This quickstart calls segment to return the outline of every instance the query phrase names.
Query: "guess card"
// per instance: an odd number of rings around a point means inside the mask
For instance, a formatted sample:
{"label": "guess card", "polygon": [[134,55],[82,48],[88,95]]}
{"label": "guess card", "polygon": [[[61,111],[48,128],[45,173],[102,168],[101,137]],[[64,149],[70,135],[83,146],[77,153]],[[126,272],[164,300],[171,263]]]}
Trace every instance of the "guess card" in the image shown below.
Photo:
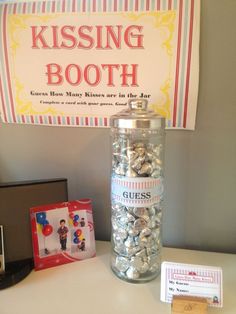
{"label": "guess card", "polygon": [[167,262],[163,262],[161,269],[161,301],[171,303],[173,295],[186,295],[191,296],[202,297],[206,298],[210,306],[219,307],[223,307],[223,293],[222,289],[223,285],[222,269],[219,267],[206,266],[189,264],[184,264]]}

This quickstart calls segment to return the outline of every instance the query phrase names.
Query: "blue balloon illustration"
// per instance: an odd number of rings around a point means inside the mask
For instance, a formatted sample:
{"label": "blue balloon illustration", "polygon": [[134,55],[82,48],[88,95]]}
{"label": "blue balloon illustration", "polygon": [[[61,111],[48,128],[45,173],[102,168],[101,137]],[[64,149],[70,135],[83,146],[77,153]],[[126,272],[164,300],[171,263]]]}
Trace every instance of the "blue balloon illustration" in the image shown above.
{"label": "blue balloon illustration", "polygon": [[79,215],[76,214],[73,219],[74,221],[78,221],[79,219]]}
{"label": "blue balloon illustration", "polygon": [[36,219],[37,223],[42,224],[43,224],[43,223],[46,219],[46,213],[44,212],[38,212],[40,213],[36,213]]}
{"label": "blue balloon illustration", "polygon": [[74,238],[73,242],[76,244],[80,243],[79,242],[79,239],[78,238]]}
{"label": "blue balloon illustration", "polygon": [[48,225],[49,223],[49,221],[45,219],[41,224],[44,226]]}

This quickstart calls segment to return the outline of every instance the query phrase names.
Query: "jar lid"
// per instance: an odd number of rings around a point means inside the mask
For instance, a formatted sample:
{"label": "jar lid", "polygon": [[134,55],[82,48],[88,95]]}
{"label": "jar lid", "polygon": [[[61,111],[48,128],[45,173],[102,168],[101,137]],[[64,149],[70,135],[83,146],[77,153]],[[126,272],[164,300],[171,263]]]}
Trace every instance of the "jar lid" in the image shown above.
{"label": "jar lid", "polygon": [[111,127],[124,128],[130,128],[128,129],[137,128],[142,128],[157,129],[165,127],[165,118],[162,116],[147,108],[148,104],[148,101],[144,99],[130,99],[128,102],[129,108],[124,110],[120,112],[115,115],[111,116],[110,121]]}

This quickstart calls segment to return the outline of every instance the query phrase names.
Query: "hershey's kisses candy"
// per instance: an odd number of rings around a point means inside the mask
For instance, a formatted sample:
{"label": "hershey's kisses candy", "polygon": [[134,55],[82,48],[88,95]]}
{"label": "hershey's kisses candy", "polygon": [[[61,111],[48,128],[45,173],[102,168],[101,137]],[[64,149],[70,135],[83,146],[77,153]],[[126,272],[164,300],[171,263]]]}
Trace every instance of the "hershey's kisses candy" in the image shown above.
{"label": "hershey's kisses candy", "polygon": [[112,263],[113,267],[119,272],[121,277],[134,280],[143,276],[147,273],[154,273],[159,270],[160,266],[157,256],[158,256],[161,244],[160,235],[160,227],[162,212],[161,208],[158,203],[148,207],[126,207],[118,203],[112,205],[112,221],[113,235],[114,251],[118,254]]}
{"label": "hershey's kisses candy", "polygon": [[145,208],[141,207],[137,207],[133,209],[133,212],[135,216],[139,217],[148,216],[148,210]]}
{"label": "hershey's kisses candy", "polygon": [[127,271],[126,272],[127,278],[130,279],[134,279],[132,280],[138,279],[140,275],[138,271],[133,267],[129,267]]}
{"label": "hershey's kisses candy", "polygon": [[[111,216],[113,235],[114,251],[116,255],[112,264],[116,271],[120,273],[120,277],[132,280],[137,280],[141,277],[145,278],[146,274],[155,273],[160,267],[160,263],[158,258],[161,245],[160,234],[160,228],[162,216],[162,211],[159,203],[145,207],[131,207],[125,206],[113,200],[112,205],[112,218]],[[161,156],[162,146],[148,143],[140,142],[131,143],[125,135],[113,143],[113,160],[112,167],[114,175],[118,177],[137,178],[141,178],[148,177],[158,179],[159,183],[157,186],[159,198],[157,201],[161,203],[163,191],[163,174]]]}
{"label": "hershey's kisses candy", "polygon": [[148,236],[144,236],[140,235],[139,237],[138,244],[139,242],[139,247],[142,248],[147,247],[145,248],[149,248],[151,245],[152,239],[150,235]]}
{"label": "hershey's kisses candy", "polygon": [[144,161],[144,157],[140,157],[136,158],[131,164],[131,167],[135,170],[137,171],[141,169]]}
{"label": "hershey's kisses candy", "polygon": [[133,237],[137,236],[139,234],[139,230],[135,229],[133,226],[133,224],[131,224],[128,228],[128,234]]}
{"label": "hershey's kisses candy", "polygon": [[153,167],[153,172],[151,173],[151,177],[156,178],[160,178],[162,175],[162,170],[160,166],[156,166],[156,167],[152,165]]}
{"label": "hershey's kisses candy", "polygon": [[162,176],[162,162],[160,157],[162,146],[158,145],[146,144],[142,142],[138,142],[132,145],[128,145],[129,141],[126,139],[122,139],[122,140],[113,144],[113,166],[114,172],[118,175],[129,177],[141,177],[148,176],[156,178]]}
{"label": "hershey's kisses candy", "polygon": [[142,269],[143,263],[143,262],[141,258],[137,256],[133,256],[135,257],[131,257],[130,262],[130,266],[134,268],[138,271],[140,271],[141,267]]}
{"label": "hershey's kisses candy", "polygon": [[129,218],[125,215],[121,215],[117,217],[119,225],[122,227],[125,227],[128,222],[129,222]]}
{"label": "hershey's kisses candy", "polygon": [[124,243],[124,245],[128,248],[136,247],[135,246],[135,242],[133,237],[129,236],[128,237]]}
{"label": "hershey's kisses candy", "polygon": [[114,241],[114,251],[121,256],[126,256],[127,254],[126,249],[123,244],[124,243],[115,243]]}
{"label": "hershey's kisses candy", "polygon": [[124,272],[128,269],[130,265],[129,261],[126,257],[120,256],[118,256],[116,257],[115,266],[119,271]]}
{"label": "hershey's kisses candy", "polygon": [[131,149],[133,148],[128,148],[126,152],[128,161],[131,163],[139,156],[139,154],[133,150]]}
{"label": "hershey's kisses candy", "polygon": [[135,220],[135,218],[132,214],[128,213],[126,214],[129,222],[134,222]]}
{"label": "hershey's kisses candy", "polygon": [[146,250],[146,254],[148,258],[147,261],[150,261],[150,258],[149,258],[152,254],[152,249],[149,247],[147,247]]}
{"label": "hershey's kisses candy", "polygon": [[142,258],[146,256],[146,250],[144,249],[142,249],[136,253],[135,256]]}
{"label": "hershey's kisses candy", "polygon": [[126,168],[125,164],[119,163],[121,164],[117,164],[119,165],[114,169],[116,170],[114,170],[117,175],[122,175],[123,177],[126,173]]}
{"label": "hershey's kisses candy", "polygon": [[141,167],[138,172],[139,175],[148,175],[152,173],[153,169],[153,168],[152,164],[148,163],[144,163]]}
{"label": "hershey's kisses candy", "polygon": [[139,270],[139,271],[141,274],[147,272],[149,269],[149,264],[147,262],[143,262],[143,263],[140,269]]}
{"label": "hershey's kisses candy", "polygon": [[163,148],[162,143],[164,132],[165,121],[162,117],[147,107],[148,103],[145,99],[129,99],[129,108],[111,117],[111,130],[113,142],[112,153],[112,210],[111,217],[113,238],[112,236],[113,252],[112,266],[114,271],[119,277],[132,281],[146,280],[153,278],[160,267],[159,259],[161,243],[161,206],[163,198]]}
{"label": "hershey's kisses candy", "polygon": [[122,239],[123,239],[123,240],[127,238],[128,234],[127,230],[122,228],[120,228],[116,230],[117,235]]}
{"label": "hershey's kisses candy", "polygon": [[156,227],[157,226],[156,217],[154,216],[152,216],[149,221],[148,223],[148,227],[152,229]]}
{"label": "hershey's kisses candy", "polygon": [[152,232],[149,228],[147,228],[143,229],[140,233],[140,237],[147,237],[151,236]]}
{"label": "hershey's kisses candy", "polygon": [[145,144],[142,142],[137,142],[133,144],[133,147],[136,149],[141,148],[145,148]]}
{"label": "hershey's kisses candy", "polygon": [[160,223],[162,218],[162,212],[158,212],[156,215],[156,219],[158,223]]}
{"label": "hershey's kisses candy", "polygon": [[161,172],[161,168],[162,162],[160,159],[156,158],[155,157],[152,161],[152,164],[153,168],[158,169],[156,168],[160,169]]}
{"label": "hershey's kisses candy", "polygon": [[129,166],[126,172],[126,176],[129,177],[136,177],[139,175],[130,167]]}
{"label": "hershey's kisses candy", "polygon": [[139,251],[140,248],[136,245],[133,247],[126,247],[125,249],[125,253],[124,255],[129,257],[130,258],[135,255],[136,255],[137,251]]}
{"label": "hershey's kisses candy", "polygon": [[112,206],[112,212],[116,213],[114,214],[118,213],[122,213],[121,212],[125,214],[126,208],[126,207],[118,203],[114,203]]}
{"label": "hershey's kisses candy", "polygon": [[156,212],[155,206],[152,206],[148,208],[148,212],[149,216],[153,216],[157,213]]}
{"label": "hershey's kisses candy", "polygon": [[144,146],[142,147],[137,147],[135,148],[135,152],[137,152],[139,156],[144,156],[146,151],[145,147]]}
{"label": "hershey's kisses candy", "polygon": [[161,143],[160,145],[154,146],[152,150],[154,155],[155,155],[159,158],[163,149],[163,145]]}
{"label": "hershey's kisses candy", "polygon": [[141,231],[143,229],[147,226],[147,224],[146,220],[142,218],[137,218],[139,219],[135,220],[134,224],[134,228],[139,231]]}
{"label": "hershey's kisses candy", "polygon": [[116,217],[112,216],[111,219],[112,227],[115,232],[119,227],[117,223],[117,221]]}

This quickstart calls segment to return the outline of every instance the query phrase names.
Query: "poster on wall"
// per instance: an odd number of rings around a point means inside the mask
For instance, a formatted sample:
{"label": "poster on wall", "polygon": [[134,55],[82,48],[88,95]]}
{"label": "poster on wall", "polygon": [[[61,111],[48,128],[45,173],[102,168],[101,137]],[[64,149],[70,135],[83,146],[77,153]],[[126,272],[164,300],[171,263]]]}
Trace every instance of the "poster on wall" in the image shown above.
{"label": "poster on wall", "polygon": [[109,127],[109,117],[126,108],[129,98],[143,98],[148,100],[149,108],[166,117],[166,128],[186,129],[194,130],[198,92],[199,60],[200,1],[190,0],[69,0],[47,0],[45,1],[12,1],[0,4],[0,102],[1,118],[3,122],[44,125],[71,126]]}

